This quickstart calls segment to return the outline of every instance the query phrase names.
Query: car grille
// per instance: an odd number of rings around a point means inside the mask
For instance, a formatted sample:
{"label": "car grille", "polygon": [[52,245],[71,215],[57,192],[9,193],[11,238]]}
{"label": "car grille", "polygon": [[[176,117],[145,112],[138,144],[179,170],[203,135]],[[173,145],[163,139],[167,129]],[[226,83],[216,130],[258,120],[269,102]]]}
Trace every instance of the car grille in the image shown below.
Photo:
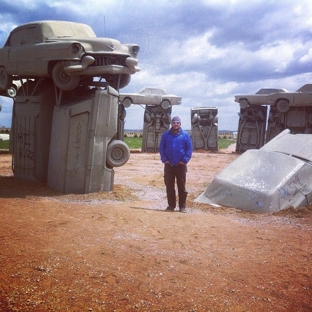
{"label": "car grille", "polygon": [[91,66],[102,66],[113,65],[117,65],[126,66],[125,61],[126,57],[116,56],[98,56],[92,55],[90,56],[94,57],[95,61]]}

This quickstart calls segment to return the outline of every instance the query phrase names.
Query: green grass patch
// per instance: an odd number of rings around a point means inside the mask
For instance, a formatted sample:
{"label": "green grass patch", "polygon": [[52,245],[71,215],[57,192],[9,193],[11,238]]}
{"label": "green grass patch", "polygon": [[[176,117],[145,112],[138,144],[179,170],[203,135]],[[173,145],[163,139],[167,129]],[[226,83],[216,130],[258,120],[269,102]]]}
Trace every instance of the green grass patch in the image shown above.
{"label": "green grass patch", "polygon": [[9,149],[9,140],[0,140],[0,149]]}
{"label": "green grass patch", "polygon": [[227,139],[221,138],[218,140],[218,143],[219,149],[225,149],[229,147],[229,145],[234,144],[232,143],[236,143],[236,141],[231,139]]}
{"label": "green grass patch", "polygon": [[142,145],[142,137],[124,137],[124,141],[128,146],[131,149],[141,149]]}

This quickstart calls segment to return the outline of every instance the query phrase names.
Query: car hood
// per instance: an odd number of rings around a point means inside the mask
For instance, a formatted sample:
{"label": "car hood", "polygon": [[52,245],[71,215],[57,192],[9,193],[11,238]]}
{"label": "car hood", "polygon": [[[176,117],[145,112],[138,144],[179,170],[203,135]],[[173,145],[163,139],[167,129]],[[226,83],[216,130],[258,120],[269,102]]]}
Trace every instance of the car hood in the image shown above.
{"label": "car hood", "polygon": [[120,93],[119,96],[144,96],[144,95],[137,93]]}
{"label": "car hood", "polygon": [[172,94],[164,94],[166,95],[161,95],[162,97],[166,97],[177,98],[178,100],[178,98],[182,99],[182,97]]}
{"label": "car hood", "polygon": [[80,39],[70,37],[72,38],[62,38],[48,39],[47,42],[68,42],[72,43],[74,42],[79,43],[83,46],[86,53],[96,53],[115,54],[130,55],[136,58],[138,54],[133,51],[139,51],[139,46],[136,44],[121,44],[118,40],[110,38],[84,38]]}

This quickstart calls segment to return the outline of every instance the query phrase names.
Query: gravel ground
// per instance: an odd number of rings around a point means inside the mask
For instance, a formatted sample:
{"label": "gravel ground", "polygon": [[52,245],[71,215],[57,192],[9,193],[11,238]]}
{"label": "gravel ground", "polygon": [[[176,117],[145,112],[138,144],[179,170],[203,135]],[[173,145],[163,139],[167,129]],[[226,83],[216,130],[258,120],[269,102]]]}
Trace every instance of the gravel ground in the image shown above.
{"label": "gravel ground", "polygon": [[126,165],[115,170],[114,191],[80,195],[70,194],[64,195],[50,189],[44,185],[20,180],[13,177],[11,169],[11,157],[7,154],[0,154],[0,311],[213,311],[312,311],[312,206],[290,209],[274,214],[252,214],[232,208],[210,206],[193,202],[207,187],[217,173],[239,156],[230,149],[217,152],[196,151],[188,167],[187,184],[189,193],[186,214],[164,212],[166,201],[163,179],[163,167],[157,154],[132,153],[129,161]]}

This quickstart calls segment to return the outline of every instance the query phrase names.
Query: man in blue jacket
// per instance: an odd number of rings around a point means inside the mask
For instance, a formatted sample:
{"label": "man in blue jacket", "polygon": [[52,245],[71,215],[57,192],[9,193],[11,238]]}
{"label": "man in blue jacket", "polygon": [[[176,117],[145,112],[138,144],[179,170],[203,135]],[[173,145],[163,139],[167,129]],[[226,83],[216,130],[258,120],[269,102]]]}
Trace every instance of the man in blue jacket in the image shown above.
{"label": "man in blue jacket", "polygon": [[166,188],[168,206],[166,211],[174,211],[176,205],[176,201],[175,180],[176,178],[179,198],[179,212],[186,213],[186,203],[187,193],[185,185],[186,181],[187,164],[190,160],[192,155],[192,143],[189,134],[181,128],[181,119],[177,116],[172,118],[171,123],[171,128],[162,135],[161,141],[159,147],[159,151],[161,158],[161,160],[164,164],[164,181]]}

